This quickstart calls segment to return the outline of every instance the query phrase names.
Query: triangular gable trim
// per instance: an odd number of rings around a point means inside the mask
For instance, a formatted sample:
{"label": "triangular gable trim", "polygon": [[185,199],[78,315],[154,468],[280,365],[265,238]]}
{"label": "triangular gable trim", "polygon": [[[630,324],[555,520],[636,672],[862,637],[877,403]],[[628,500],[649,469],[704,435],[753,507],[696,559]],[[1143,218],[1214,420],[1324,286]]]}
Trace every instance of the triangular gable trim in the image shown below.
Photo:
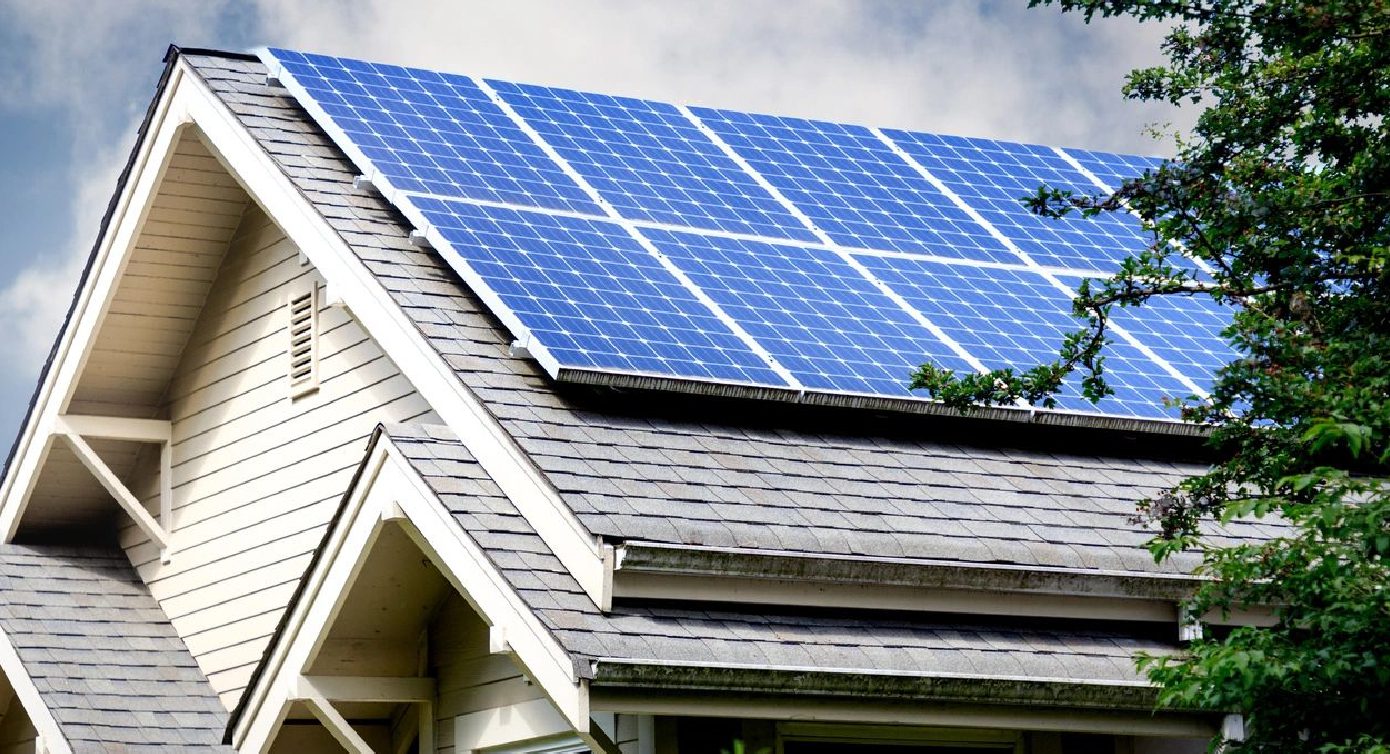
{"label": "triangular gable trim", "polygon": [[173,59],[130,171],[84,283],[16,447],[15,455],[0,490],[0,532],[6,540],[13,538],[53,438],[60,412],[70,398],[150,203],[182,128],[195,126],[224,165],[327,280],[331,298],[341,299],[441,418],[453,430],[571,572],[597,605],[608,603],[610,584],[603,549],[508,433],[470,391],[308,198],[299,192],[280,167],[184,57]]}
{"label": "triangular gable trim", "polygon": [[0,489],[0,534],[7,543],[15,533],[54,438],[60,410],[70,399],[102,320],[113,298],[125,261],[133,249],[140,228],[183,128],[190,121],[177,103],[177,94],[183,86],[188,73],[171,58],[140,131],[141,135],[120,178],[116,192],[101,223],[100,233],[79,281],[79,287],[40,378],[25,421],[12,448]]}
{"label": "triangular gable trim", "polygon": [[583,739],[589,736],[588,682],[579,677],[574,661],[523,602],[484,553],[465,533],[391,441],[378,430],[361,468],[286,615],[231,720],[226,741],[247,754],[267,752],[292,703],[297,700],[301,681],[323,641],[383,526],[392,521],[399,524],[453,586],[505,643],[506,648]]}

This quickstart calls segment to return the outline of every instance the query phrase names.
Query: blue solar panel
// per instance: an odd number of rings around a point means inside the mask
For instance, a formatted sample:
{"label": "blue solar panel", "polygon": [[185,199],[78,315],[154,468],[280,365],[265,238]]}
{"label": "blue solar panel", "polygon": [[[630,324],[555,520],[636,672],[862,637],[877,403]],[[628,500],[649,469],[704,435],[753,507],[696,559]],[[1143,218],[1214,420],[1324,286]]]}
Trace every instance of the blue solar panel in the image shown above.
{"label": "blue solar panel", "polygon": [[[1064,150],[1087,170],[1105,184],[1106,188],[1094,187],[1086,189],[1092,193],[1101,194],[1116,190],[1126,181],[1141,176],[1147,170],[1156,169],[1163,162],[1162,158],[1120,154],[1073,149]],[[1171,265],[1190,271],[1199,279],[1210,280],[1209,269],[1175,253],[1166,261]]]}
{"label": "blue solar panel", "polygon": [[1156,169],[1163,162],[1162,158],[1133,155],[1128,155],[1068,148],[1064,151],[1104,183],[1109,190],[1116,190],[1126,181],[1141,176],[1147,171]]}
{"label": "blue solar panel", "polygon": [[1017,262],[1018,258],[870,132],[868,128],[792,118],[746,114],[732,111],[694,108],[694,113],[838,244],[853,247],[898,251],[998,262]]}
{"label": "blue solar panel", "polygon": [[1154,351],[1159,356],[1207,390],[1210,386],[1212,376],[1221,367],[1238,358],[1238,354],[1220,334],[1231,321],[1232,311],[1205,297],[1186,297],[1158,296],[1148,300],[1141,307],[1112,308],[1112,320]]}
{"label": "blue solar panel", "polygon": [[617,224],[601,221],[417,197],[414,202],[452,248],[445,258],[480,280],[562,366],[646,373],[669,376],[786,387],[774,371],[651,255]]}
{"label": "blue solar panel", "polygon": [[[652,102],[496,82],[483,86],[466,77],[276,50],[282,80],[361,170],[380,179],[385,194],[407,217],[437,232],[443,256],[519,336],[528,336],[546,366],[784,388],[788,371],[809,390],[906,397],[911,370],[924,361],[968,373],[968,362],[919,322],[923,315],[986,366],[1024,369],[1054,359],[1062,335],[1078,328],[1065,293],[979,224],[868,128],[699,108],[694,123],[678,107]],[[1103,274],[1150,241],[1132,216],[1055,221],[1032,216],[1022,202],[1042,184],[1091,193],[1102,190],[1053,149],[1028,145],[892,131],[887,136],[1029,257],[1045,265],[1070,269],[1060,280],[1071,286],[1084,274]],[[1207,301],[1162,299],[1138,310],[1118,310],[1114,321],[1156,355],[1157,361],[1118,338],[1108,349],[1108,376],[1119,394],[1094,407],[1072,388],[1059,400],[1065,409],[1144,417],[1172,417],[1161,401],[1191,392],[1163,369],[1161,359],[1203,386],[1234,355],[1219,334],[1229,314]],[[1102,181],[1113,185],[1156,164],[1156,159],[1070,149],[1069,155]],[[921,313],[906,312],[842,257],[847,250]],[[656,256],[608,213],[672,227],[639,231],[662,253]],[[823,247],[796,213],[807,216],[839,249]],[[578,173],[604,200],[596,203],[571,174]],[[713,130],[742,160],[732,158],[709,134]],[[790,208],[760,181],[782,193]]]}
{"label": "blue solar panel", "polygon": [[[1080,329],[1083,322],[1070,315],[1070,298],[1041,275],[1024,271],[941,264],[915,259],[859,255],[862,263],[989,368],[1026,368],[1055,360],[1063,335]],[[1133,347],[1119,340],[1107,347],[1106,378],[1117,393],[1096,406],[1083,399],[1074,381],[1059,399],[1061,408],[1150,417],[1172,416],[1162,405],[1164,397],[1180,398],[1192,392]]]}
{"label": "blue solar panel", "polygon": [[782,205],[675,107],[663,103],[500,82],[489,82],[503,99],[544,137],[548,143],[625,218],[735,233],[812,241],[816,238]]}
{"label": "blue solar panel", "polygon": [[1096,186],[1049,148],[998,141],[897,131],[890,131],[886,134],[1039,264],[1083,270],[1111,270],[1121,260],[1144,249],[1149,239],[1135,218],[1115,212],[1092,218],[1071,217],[1060,219],[1041,218],[1030,213],[1022,201],[1044,184],[1089,194],[1096,192]]}
{"label": "blue solar panel", "polygon": [[832,251],[740,239],[648,230],[644,234],[805,386],[812,389],[908,397],[907,376],[925,360],[970,372],[970,366]]}
{"label": "blue solar panel", "polygon": [[395,190],[601,214],[600,208],[498,107],[468,77],[276,49],[269,51],[282,66],[282,80],[300,87],[328,118],[325,128],[339,130],[367,164],[357,165],[365,174],[374,170]]}

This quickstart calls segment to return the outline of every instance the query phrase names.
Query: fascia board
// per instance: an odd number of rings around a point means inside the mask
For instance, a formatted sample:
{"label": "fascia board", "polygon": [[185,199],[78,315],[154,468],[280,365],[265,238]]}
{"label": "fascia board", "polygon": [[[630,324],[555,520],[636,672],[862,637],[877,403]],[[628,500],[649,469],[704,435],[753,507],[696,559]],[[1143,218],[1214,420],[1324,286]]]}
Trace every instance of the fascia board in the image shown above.
{"label": "fascia board", "polygon": [[213,149],[250,194],[306,256],[358,320],[517,507],[597,605],[604,600],[605,574],[599,542],[584,526],[506,430],[467,387],[347,245],[343,238],[298,190],[271,157],[193,70],[189,69],[187,110]]}
{"label": "fascia board", "polygon": [[719,694],[666,689],[658,693],[645,688],[608,688],[595,686],[592,699],[595,710],[638,715],[669,716],[725,717],[844,726],[847,731],[863,731],[865,725],[888,726],[901,731],[905,725],[916,727],[1090,733],[1110,735],[1194,738],[1210,738],[1219,730],[1211,713],[1186,713],[1069,708],[1038,705],[1010,706],[988,703],[925,703],[886,699],[805,695]]}
{"label": "fascia board", "polygon": [[633,600],[674,600],[693,603],[732,603],[761,606],[828,609],[838,611],[883,611],[1004,617],[1022,619],[1107,620],[1177,624],[1178,602],[1170,600],[1144,599],[995,591],[975,588],[886,585],[840,581],[816,581],[807,579],[635,573],[614,580],[614,597]]}
{"label": "fascia board", "polygon": [[54,350],[52,360],[19,437],[0,492],[0,527],[5,542],[12,540],[52,442],[55,418],[65,409],[85,365],[97,332],[108,310],[118,282],[173,153],[174,147],[190,117],[186,107],[189,78],[182,68],[175,65],[153,110],[143,143],[137,145],[128,178],[120,192],[102,238],[97,242],[87,273]]}
{"label": "fascia board", "polygon": [[279,634],[274,637],[232,730],[229,742],[246,754],[268,751],[306,670],[310,667],[385,522],[394,520],[416,541],[448,580],[490,626],[501,626],[521,669],[530,676],[578,731],[588,731],[587,687],[578,678],[574,662],[466,534],[393,445],[383,436],[376,442],[322,549],[300,597],[289,608],[292,612]]}

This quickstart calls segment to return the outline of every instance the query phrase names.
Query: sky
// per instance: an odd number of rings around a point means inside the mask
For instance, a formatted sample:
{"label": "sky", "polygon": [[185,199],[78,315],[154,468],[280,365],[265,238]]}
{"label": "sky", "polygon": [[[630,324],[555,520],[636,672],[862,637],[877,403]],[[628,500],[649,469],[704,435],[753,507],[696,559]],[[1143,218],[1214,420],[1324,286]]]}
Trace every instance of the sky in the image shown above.
{"label": "sky", "polygon": [[77,279],[157,81],[167,44],[237,50],[279,46],[521,81],[694,104],[936,132],[1148,154],[1169,154],[1173,145],[1147,135],[1154,125],[1183,130],[1193,114],[1125,100],[1120,93],[1125,71],[1158,62],[1163,28],[1114,19],[1087,25],[1052,8],[1027,9],[1024,0],[355,0],[0,0],[0,218],[0,422],[0,450],[13,439],[76,286]]}

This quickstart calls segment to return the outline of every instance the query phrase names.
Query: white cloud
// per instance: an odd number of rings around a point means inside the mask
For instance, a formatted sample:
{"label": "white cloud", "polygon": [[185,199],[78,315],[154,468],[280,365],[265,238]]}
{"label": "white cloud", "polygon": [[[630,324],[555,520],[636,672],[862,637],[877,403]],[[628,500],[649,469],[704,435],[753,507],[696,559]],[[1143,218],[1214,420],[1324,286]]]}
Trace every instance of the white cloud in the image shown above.
{"label": "white cloud", "polygon": [[10,337],[0,340],[0,356],[10,374],[36,374],[53,343],[129,149],[158,73],[159,54],[169,39],[210,26],[221,11],[224,2],[187,3],[180,0],[131,0],[91,3],[68,0],[0,0],[0,21],[21,32],[24,49],[7,51],[10,67],[0,68],[0,112],[43,107],[61,119],[52,126],[69,135],[69,164],[52,168],[64,172],[72,191],[64,217],[12,218],[20,222],[42,223],[53,244],[49,248],[12,251],[35,260],[0,287],[0,316]]}
{"label": "white cloud", "polygon": [[1124,103],[1118,93],[1124,71],[1156,60],[1160,30],[1117,20],[1084,28],[1079,18],[1048,9],[1027,10],[1021,3],[944,0],[914,4],[832,0],[804,0],[794,5],[768,0],[578,2],[557,0],[517,3],[368,0],[344,9],[302,0],[258,0],[268,37],[278,43],[316,51],[456,70],[504,78],[702,104],[991,137],[1154,152],[1158,148],[1139,133],[1144,124],[1164,114]]}
{"label": "white cloud", "polygon": [[37,263],[24,269],[0,291],[0,321],[4,322],[9,337],[0,342],[0,355],[12,370],[35,372],[47,355],[69,306],[92,242],[96,236],[100,218],[114,188],[118,172],[125,160],[125,150],[117,148],[91,156],[77,186],[72,206],[73,216],[65,226],[72,228],[64,244],[67,248],[50,264]]}

